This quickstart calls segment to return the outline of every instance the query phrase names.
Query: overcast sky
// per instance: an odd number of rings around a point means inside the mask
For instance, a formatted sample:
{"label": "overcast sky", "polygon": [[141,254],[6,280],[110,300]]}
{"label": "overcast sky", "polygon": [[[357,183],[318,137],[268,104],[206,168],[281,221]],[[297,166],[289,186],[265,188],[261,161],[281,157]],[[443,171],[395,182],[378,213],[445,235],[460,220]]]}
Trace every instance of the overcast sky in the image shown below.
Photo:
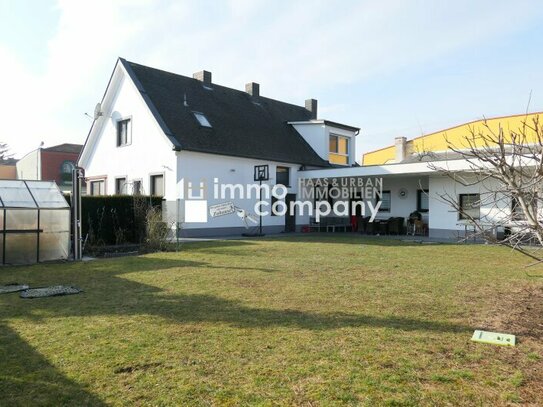
{"label": "overcast sky", "polygon": [[214,1],[96,1],[0,1],[0,140],[9,143],[18,157],[38,147],[41,141],[49,146],[65,142],[84,143],[91,121],[84,112],[92,113],[95,104],[101,99],[117,57],[186,75],[205,68],[213,72],[213,82],[239,89],[248,81],[260,82],[262,95],[302,105],[307,97],[319,99],[319,117],[361,127],[358,143],[357,160],[363,152],[391,144],[396,136],[411,137],[482,117],[520,113],[526,110],[531,92],[530,112],[543,110],[543,9],[537,1],[338,1],[266,1],[246,0]]}

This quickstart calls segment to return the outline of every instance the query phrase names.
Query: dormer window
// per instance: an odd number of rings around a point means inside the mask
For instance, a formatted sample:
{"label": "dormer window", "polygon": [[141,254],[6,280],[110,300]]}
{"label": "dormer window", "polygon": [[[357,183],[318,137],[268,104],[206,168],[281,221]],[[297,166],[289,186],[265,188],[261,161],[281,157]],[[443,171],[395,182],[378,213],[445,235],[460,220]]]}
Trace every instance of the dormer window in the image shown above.
{"label": "dormer window", "polygon": [[349,139],[350,138],[336,135],[329,135],[329,160],[331,163],[338,164],[347,165],[349,162]]}
{"label": "dormer window", "polygon": [[213,128],[212,127],[210,123],[204,114],[199,112],[193,112],[193,113],[195,117],[198,121],[201,126],[209,128]]}

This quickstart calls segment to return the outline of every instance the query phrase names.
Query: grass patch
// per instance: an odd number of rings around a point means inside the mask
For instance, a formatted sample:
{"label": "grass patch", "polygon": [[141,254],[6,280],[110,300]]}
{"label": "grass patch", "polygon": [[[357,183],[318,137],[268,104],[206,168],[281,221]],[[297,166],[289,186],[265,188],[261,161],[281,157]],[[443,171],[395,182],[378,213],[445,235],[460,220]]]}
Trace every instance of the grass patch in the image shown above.
{"label": "grass patch", "polygon": [[11,404],[134,405],[444,405],[505,404],[521,400],[537,403],[539,393],[536,372],[540,370],[540,341],[522,338],[516,348],[497,347],[469,342],[474,329],[484,327],[485,316],[495,313],[496,293],[506,293],[511,287],[542,286],[523,273],[524,258],[502,248],[478,245],[424,245],[365,238],[359,236],[325,235],[186,244],[180,253],[161,253],[72,264],[52,264],[0,269],[0,284],[16,281],[33,285],[74,284],[85,290],[82,295],[22,301],[16,294],[0,295],[0,400],[11,400]]}

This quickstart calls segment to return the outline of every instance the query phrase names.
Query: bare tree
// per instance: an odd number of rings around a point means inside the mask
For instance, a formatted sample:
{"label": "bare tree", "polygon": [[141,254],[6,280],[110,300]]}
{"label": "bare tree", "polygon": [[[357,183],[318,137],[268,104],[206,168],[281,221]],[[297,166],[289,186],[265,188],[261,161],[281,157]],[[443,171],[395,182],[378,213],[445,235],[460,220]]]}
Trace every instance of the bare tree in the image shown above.
{"label": "bare tree", "polygon": [[537,116],[530,121],[525,119],[519,129],[505,131],[501,126],[494,131],[485,120],[482,127],[478,129],[471,127],[461,146],[446,138],[449,151],[468,165],[461,170],[452,168],[446,160],[442,166],[439,161],[428,164],[431,168],[448,177],[455,182],[467,187],[477,187],[479,194],[473,194],[463,201],[455,194],[448,192],[440,193],[438,197],[458,212],[461,220],[469,226],[470,234],[466,238],[476,237],[510,247],[530,257],[538,263],[543,261],[543,221],[542,217],[543,181],[543,128]]}
{"label": "bare tree", "polygon": [[8,144],[0,141],[0,161],[3,161],[13,157],[13,154],[9,152],[10,150]]}

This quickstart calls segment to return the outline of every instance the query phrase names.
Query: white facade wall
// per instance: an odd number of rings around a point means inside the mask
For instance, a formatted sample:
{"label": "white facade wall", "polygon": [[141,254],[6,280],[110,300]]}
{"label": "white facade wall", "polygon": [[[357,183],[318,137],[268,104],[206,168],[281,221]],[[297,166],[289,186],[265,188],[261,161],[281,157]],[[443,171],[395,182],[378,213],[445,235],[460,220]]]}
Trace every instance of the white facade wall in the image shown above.
{"label": "white facade wall", "polygon": [[[446,176],[437,175],[430,177],[429,182],[430,195],[429,208],[430,218],[429,222],[430,236],[434,237],[453,238],[463,235],[466,229],[465,225],[467,221],[459,219],[459,214],[449,203],[445,201],[444,197],[456,199],[457,203],[460,194],[480,194],[481,198],[481,202],[480,215],[482,224],[496,222],[505,215],[510,212],[510,201],[500,199],[497,204],[493,192],[496,188],[492,181],[479,182],[474,185],[464,185]],[[470,175],[462,175],[465,180],[470,180]],[[472,177],[471,182],[476,180]]]}
{"label": "white facade wall", "polygon": [[[290,167],[290,187],[288,193],[298,194],[297,188],[299,164],[273,162],[261,160],[216,155],[186,151],[182,151],[177,154],[178,194],[181,195],[181,180],[183,178],[186,186],[189,180],[195,188],[201,182],[205,182],[207,193],[207,202],[208,206],[226,202],[233,202],[234,205],[251,213],[255,213],[254,206],[258,199],[254,190],[252,198],[242,199],[236,196],[233,200],[228,196],[224,199],[216,199],[213,195],[214,178],[218,178],[219,184],[240,184],[244,185],[255,184],[254,177],[254,166],[268,164],[270,180],[266,183],[271,187],[276,184],[276,166]],[[205,231],[209,234],[229,234],[241,231],[245,226],[241,219],[235,214],[213,218],[209,216],[207,223],[183,223],[182,228],[186,231],[195,231],[205,228],[211,228],[216,230]],[[267,215],[262,218],[263,225],[266,229],[278,232],[283,230],[285,223],[285,217]],[[296,225],[306,224],[310,221],[308,216],[296,216]],[[183,222],[184,204],[181,200],[179,213]],[[271,206],[271,198],[267,200]],[[257,224],[248,223],[253,227]]]}
{"label": "white facade wall", "polygon": [[17,179],[28,180],[41,180],[41,165],[40,161],[41,153],[41,149],[36,149],[17,161],[16,166]]}
{"label": "white facade wall", "polygon": [[325,127],[324,123],[318,124],[308,122],[301,124],[293,124],[294,128],[315,151],[322,159],[328,161],[329,151],[329,142],[328,137],[326,137]]}
{"label": "white facade wall", "polygon": [[[86,159],[87,165],[85,169],[86,177],[91,180],[102,178],[106,180],[106,194],[115,194],[115,180],[118,176],[127,178],[128,187],[127,193],[131,192],[131,183],[135,180],[141,180],[144,194],[150,194],[150,175],[164,174],[165,194],[166,199],[175,199],[176,185],[176,172],[177,159],[171,143],[166,137],[156,122],[131,80],[124,76],[120,82],[118,90],[108,109],[100,119],[97,137],[89,147],[90,157]],[[131,118],[131,144],[117,148],[117,120]]]}

